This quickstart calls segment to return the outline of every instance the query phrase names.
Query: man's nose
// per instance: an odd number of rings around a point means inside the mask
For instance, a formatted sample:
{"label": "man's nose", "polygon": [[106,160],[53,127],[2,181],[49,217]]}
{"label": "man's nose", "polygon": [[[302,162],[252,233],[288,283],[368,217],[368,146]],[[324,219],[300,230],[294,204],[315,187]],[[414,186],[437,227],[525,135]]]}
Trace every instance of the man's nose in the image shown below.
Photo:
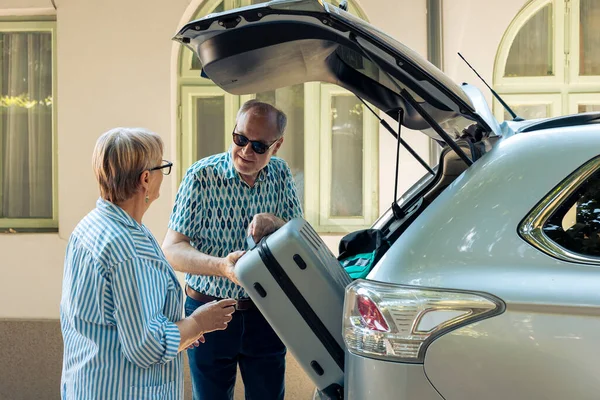
{"label": "man's nose", "polygon": [[244,155],[249,155],[253,154],[253,151],[251,147],[252,147],[252,143],[250,142],[248,142],[242,149],[242,151]]}

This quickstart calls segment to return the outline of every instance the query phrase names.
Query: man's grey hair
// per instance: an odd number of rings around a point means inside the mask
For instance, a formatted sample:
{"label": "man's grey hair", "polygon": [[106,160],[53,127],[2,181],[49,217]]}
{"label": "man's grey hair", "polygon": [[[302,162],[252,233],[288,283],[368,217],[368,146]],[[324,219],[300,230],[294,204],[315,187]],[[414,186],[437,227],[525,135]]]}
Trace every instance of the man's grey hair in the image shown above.
{"label": "man's grey hair", "polygon": [[256,115],[274,114],[276,118],[278,133],[279,133],[278,137],[283,136],[287,123],[287,117],[285,113],[279,109],[268,103],[260,101],[255,99],[252,99],[247,101],[242,105],[237,114],[236,121],[239,121],[240,118],[250,112]]}

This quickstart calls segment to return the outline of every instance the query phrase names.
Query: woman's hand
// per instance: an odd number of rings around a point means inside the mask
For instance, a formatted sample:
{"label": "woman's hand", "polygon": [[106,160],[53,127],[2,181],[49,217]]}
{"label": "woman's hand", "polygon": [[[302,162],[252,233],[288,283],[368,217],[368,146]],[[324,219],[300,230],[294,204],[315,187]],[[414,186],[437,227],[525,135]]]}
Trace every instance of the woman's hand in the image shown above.
{"label": "woman's hand", "polygon": [[196,347],[205,342],[204,334],[213,331],[226,329],[228,324],[232,320],[232,315],[235,309],[236,300],[229,299],[219,301],[215,301],[205,304],[198,308],[189,316],[175,323],[180,331],[180,338],[179,351]]}
{"label": "woman's hand", "polygon": [[202,335],[203,334],[218,330],[222,330],[226,329],[228,324],[232,319],[232,315],[235,310],[236,299],[225,299],[223,300],[210,302],[198,307],[190,316],[196,323]]}
{"label": "woman's hand", "polygon": [[187,347],[189,348],[187,349],[192,349],[199,346],[201,342],[202,343],[205,343],[205,339],[204,335],[201,335],[200,337]]}

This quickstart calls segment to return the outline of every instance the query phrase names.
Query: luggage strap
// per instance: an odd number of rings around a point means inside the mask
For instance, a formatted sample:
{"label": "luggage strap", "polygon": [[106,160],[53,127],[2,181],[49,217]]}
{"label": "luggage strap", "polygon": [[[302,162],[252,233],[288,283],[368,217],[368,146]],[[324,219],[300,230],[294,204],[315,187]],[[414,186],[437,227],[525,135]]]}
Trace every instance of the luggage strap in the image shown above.
{"label": "luggage strap", "polygon": [[273,255],[267,245],[265,240],[258,246],[258,253],[266,267],[283,291],[287,294],[289,299],[313,332],[322,343],[330,355],[342,371],[344,371],[344,362],[345,352],[338,343],[314,311]]}

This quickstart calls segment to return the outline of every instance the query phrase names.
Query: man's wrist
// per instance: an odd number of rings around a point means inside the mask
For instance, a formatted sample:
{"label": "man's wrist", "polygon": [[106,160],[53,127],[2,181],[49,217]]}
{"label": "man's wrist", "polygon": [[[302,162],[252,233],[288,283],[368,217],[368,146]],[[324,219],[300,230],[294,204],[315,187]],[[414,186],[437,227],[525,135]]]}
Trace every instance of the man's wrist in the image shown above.
{"label": "man's wrist", "polygon": [[280,228],[284,225],[285,225],[285,221],[277,216],[272,214],[272,218],[273,224],[276,230]]}
{"label": "man's wrist", "polygon": [[228,259],[225,257],[221,258],[218,258],[217,263],[218,276],[227,277],[227,274],[229,263]]}

